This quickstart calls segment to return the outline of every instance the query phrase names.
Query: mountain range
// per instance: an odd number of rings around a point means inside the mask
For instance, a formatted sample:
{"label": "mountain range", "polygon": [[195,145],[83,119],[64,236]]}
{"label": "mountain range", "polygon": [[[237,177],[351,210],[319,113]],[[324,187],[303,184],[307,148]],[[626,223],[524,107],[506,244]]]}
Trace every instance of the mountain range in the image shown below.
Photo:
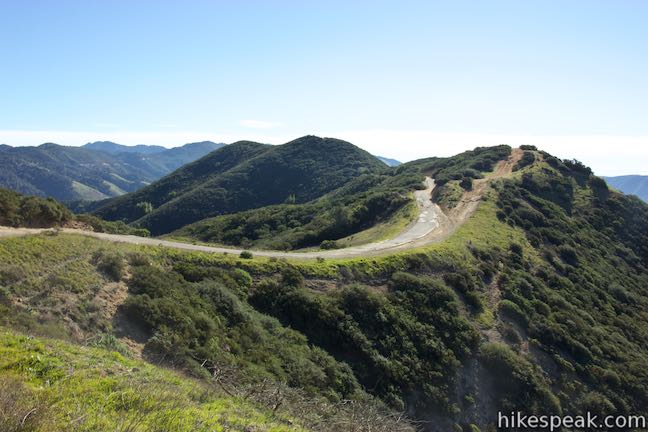
{"label": "mountain range", "polygon": [[397,166],[401,164],[401,162],[395,159],[388,158],[380,156],[376,156],[376,157],[388,166],[392,167]]}
{"label": "mountain range", "polygon": [[604,178],[611,186],[628,195],[635,195],[644,201],[648,203],[648,176],[636,175],[623,175],[625,176],[605,177]]}
{"label": "mountain range", "polygon": [[224,145],[208,142],[191,143],[177,148],[167,149],[157,146],[142,146],[130,147],[108,142],[87,143],[84,147],[71,147],[48,143],[35,147],[13,147],[6,145],[0,145],[0,186],[25,194],[55,198],[67,202],[81,200],[94,201],[116,196],[139,189],[180,167]]}

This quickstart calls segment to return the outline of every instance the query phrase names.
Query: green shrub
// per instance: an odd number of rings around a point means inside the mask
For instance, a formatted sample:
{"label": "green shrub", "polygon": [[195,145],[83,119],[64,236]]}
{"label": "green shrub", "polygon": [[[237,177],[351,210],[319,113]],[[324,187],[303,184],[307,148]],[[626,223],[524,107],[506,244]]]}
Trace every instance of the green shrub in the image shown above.
{"label": "green shrub", "polygon": [[253,254],[249,251],[242,251],[239,255],[240,258],[243,259],[251,259],[253,258]]}
{"label": "green shrub", "polygon": [[472,179],[468,177],[463,177],[460,182],[459,184],[464,190],[468,191],[472,190]]}
{"label": "green shrub", "polygon": [[120,253],[106,250],[100,250],[93,254],[93,261],[99,271],[103,273],[114,281],[119,281],[124,276],[125,268],[125,264],[123,256]]}
{"label": "green shrub", "polygon": [[516,164],[513,168],[513,172],[518,171],[528,166],[532,165],[535,161],[536,160],[535,155],[532,151],[524,151],[524,152],[521,158]]}
{"label": "green shrub", "polygon": [[563,261],[570,265],[574,266],[578,265],[579,259],[578,261],[578,256],[576,251],[572,246],[563,245],[558,248],[558,252]]}
{"label": "green shrub", "polygon": [[518,305],[509,300],[504,299],[499,302],[498,306],[498,310],[501,315],[505,317],[508,317],[518,323],[525,326],[527,325],[527,316]]}
{"label": "green shrub", "polygon": [[339,247],[338,243],[334,240],[325,240],[321,242],[320,247],[321,249],[325,250],[338,249]]}

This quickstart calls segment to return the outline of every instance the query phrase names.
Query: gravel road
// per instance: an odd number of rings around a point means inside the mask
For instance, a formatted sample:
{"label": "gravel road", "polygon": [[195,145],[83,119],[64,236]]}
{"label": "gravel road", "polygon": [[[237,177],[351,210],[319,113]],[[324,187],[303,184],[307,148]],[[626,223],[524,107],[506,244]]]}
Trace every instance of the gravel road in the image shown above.
{"label": "gravel road", "polygon": [[[298,259],[333,258],[346,258],[383,255],[443,241],[474,212],[483,194],[490,179],[510,175],[512,167],[521,156],[521,151],[515,149],[509,160],[500,162],[492,174],[483,180],[477,181],[473,190],[465,195],[458,205],[447,214],[430,199],[435,186],[434,179],[425,177],[425,189],[413,192],[419,209],[419,216],[400,234],[392,239],[335,250],[299,252],[290,252],[263,250],[250,250],[257,256]],[[239,254],[243,249],[199,245],[152,238],[91,232],[77,229],[63,228],[59,232],[78,234],[109,241],[143,245],[150,245],[205,252]],[[44,232],[49,229],[36,229],[0,227],[0,238],[30,235]]]}

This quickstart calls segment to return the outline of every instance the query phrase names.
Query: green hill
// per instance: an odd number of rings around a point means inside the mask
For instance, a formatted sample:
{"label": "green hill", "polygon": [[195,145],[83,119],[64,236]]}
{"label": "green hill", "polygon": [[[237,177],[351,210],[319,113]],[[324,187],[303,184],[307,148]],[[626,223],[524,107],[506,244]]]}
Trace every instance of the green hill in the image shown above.
{"label": "green hill", "polygon": [[285,202],[303,203],[313,200],[363,174],[378,174],[386,171],[387,167],[374,157],[349,143],[335,139],[307,136],[279,146],[272,146],[248,142],[234,143],[180,169],[157,182],[139,191],[109,201],[96,210],[97,215],[110,220],[123,220],[152,230],[152,234],[163,234],[205,218]]}
{"label": "green hill", "polygon": [[382,174],[365,174],[351,180],[343,186],[315,200],[302,204],[291,203],[264,207],[228,215],[205,219],[175,231],[172,236],[199,240],[205,242],[247,247],[288,250],[320,245],[324,248],[342,247],[354,239],[340,240],[376,226],[373,231],[361,237],[366,242],[380,240],[389,234],[395,235],[409,223],[416,213],[415,205],[410,195],[413,190],[423,187],[424,174],[436,178],[442,196],[445,189],[464,190],[457,185],[463,180],[469,182],[482,176],[481,171],[490,171],[496,163],[507,158],[511,149],[507,145],[489,148],[478,148],[450,158],[438,158],[415,161],[387,171]]}
{"label": "green hill", "polygon": [[[431,432],[495,430],[498,412],[520,411],[526,415],[648,415],[648,204],[616,192],[579,162],[559,159],[528,146],[514,152],[520,158],[503,177],[484,176],[512,151],[508,146],[466,152],[456,158],[432,158],[409,163],[376,177],[381,188],[400,176],[434,175],[441,185],[436,197],[449,213],[462,199],[475,199],[474,190],[484,191],[475,212],[445,241],[390,255],[349,259],[290,260],[202,253],[104,242],[76,235],[44,235],[0,240],[0,325],[18,333],[54,337],[76,344],[95,345],[177,369],[206,385],[215,384],[228,395],[261,404],[260,411],[294,419],[312,430],[408,430],[409,426],[393,419],[412,417],[419,429]],[[9,372],[25,385],[69,372],[70,357],[56,348],[60,363],[52,362],[49,347],[29,358],[32,347],[9,336]],[[138,389],[138,376],[116,374],[122,389]],[[101,419],[101,411],[82,408],[77,417]],[[365,189],[361,175],[329,194],[339,193],[355,184]],[[68,378],[52,382],[63,397],[71,390],[62,388]],[[64,413],[65,403],[52,406],[52,414]],[[268,150],[265,146],[250,144],[261,156]],[[107,401],[114,386],[101,386]],[[195,418],[182,412],[179,419]]]}
{"label": "green hill", "polygon": [[50,143],[35,147],[12,147],[5,145],[0,146],[0,186],[25,194],[54,198],[58,200],[68,202],[80,200],[93,201],[116,196],[138,189],[156,180],[177,168],[200,157],[222,145],[206,142],[208,143],[193,143],[179,148],[167,149],[151,154],[144,154],[127,151],[112,153],[84,147],[68,147]]}
{"label": "green hill", "polygon": [[104,220],[88,214],[74,214],[64,205],[51,198],[45,198],[34,196],[26,196],[0,187],[0,226],[16,228],[63,228],[68,227],[79,228],[91,231],[115,234],[125,234],[143,236],[149,236],[149,232],[144,229],[135,228],[127,225],[120,221],[113,222]]}

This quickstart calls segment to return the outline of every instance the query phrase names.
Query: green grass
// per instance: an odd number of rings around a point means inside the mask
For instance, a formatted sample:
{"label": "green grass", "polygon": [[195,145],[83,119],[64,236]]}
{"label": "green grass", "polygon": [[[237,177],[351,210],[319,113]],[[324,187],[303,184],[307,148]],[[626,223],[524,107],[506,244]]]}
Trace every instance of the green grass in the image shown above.
{"label": "green grass", "polygon": [[120,188],[116,185],[113,183],[104,180],[103,183],[113,196],[116,196],[121,195],[127,193],[127,192]]}
{"label": "green grass", "polygon": [[446,183],[442,188],[440,192],[436,198],[436,202],[442,207],[451,209],[455,207],[459,202],[463,196],[464,190],[459,184],[459,180],[454,180]]}
{"label": "green grass", "polygon": [[75,193],[83,200],[87,200],[91,201],[104,199],[109,197],[101,192],[93,188],[81,183],[77,181],[72,181],[72,188]]}
{"label": "green grass", "polygon": [[298,431],[304,429],[293,425],[293,421],[265,410],[239,398],[230,397],[200,382],[141,361],[126,359],[118,353],[94,348],[85,348],[54,340],[30,338],[0,329],[0,400],[1,408],[12,407],[14,416],[0,416],[0,429],[9,431],[13,423],[27,416],[29,430],[36,431],[67,430],[89,431],[112,430],[147,431],[171,430],[176,431]]}
{"label": "green grass", "polygon": [[399,210],[388,220],[363,231],[359,232],[336,241],[337,244],[342,248],[365,244],[389,239],[395,237],[407,228],[410,223],[415,220],[418,214],[418,208],[415,202],[411,201]]}

